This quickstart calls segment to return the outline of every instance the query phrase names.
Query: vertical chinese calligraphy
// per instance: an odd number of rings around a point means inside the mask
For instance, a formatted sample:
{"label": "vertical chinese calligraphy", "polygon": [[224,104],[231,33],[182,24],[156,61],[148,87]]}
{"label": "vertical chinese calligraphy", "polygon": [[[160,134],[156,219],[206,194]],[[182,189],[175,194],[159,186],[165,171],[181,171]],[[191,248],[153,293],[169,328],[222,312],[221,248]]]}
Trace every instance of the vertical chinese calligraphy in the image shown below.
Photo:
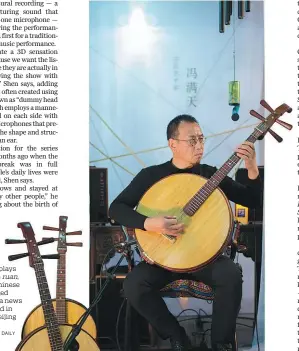
{"label": "vertical chinese calligraphy", "polygon": [[179,57],[175,56],[173,59],[173,88],[175,91],[179,89]]}
{"label": "vertical chinese calligraphy", "polygon": [[187,74],[186,72],[187,81],[186,85],[187,99],[187,105],[188,107],[192,106],[196,107],[198,87],[198,83],[197,78],[198,77],[196,68],[187,68]]}

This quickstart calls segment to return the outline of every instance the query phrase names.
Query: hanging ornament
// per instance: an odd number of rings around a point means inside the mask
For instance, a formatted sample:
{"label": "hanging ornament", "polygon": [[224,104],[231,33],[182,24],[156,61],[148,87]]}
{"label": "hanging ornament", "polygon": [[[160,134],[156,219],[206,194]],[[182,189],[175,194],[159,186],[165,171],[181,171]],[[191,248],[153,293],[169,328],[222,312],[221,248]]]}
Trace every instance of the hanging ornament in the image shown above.
{"label": "hanging ornament", "polygon": [[240,82],[238,81],[233,81],[229,82],[229,105],[234,106],[239,106],[240,104]]}
{"label": "hanging ornament", "polygon": [[240,82],[235,80],[235,65],[236,67],[235,60],[235,12],[234,10],[233,17],[233,21],[234,31],[233,33],[234,39],[233,58],[234,80],[229,82],[229,105],[234,107],[232,111],[232,117],[231,117],[233,121],[237,121],[239,118],[240,98]]}
{"label": "hanging ornament", "polygon": [[225,9],[225,4],[224,0],[220,0],[219,3],[219,31],[220,33],[224,33],[224,25]]}
{"label": "hanging ornament", "polygon": [[229,105],[234,107],[232,111],[232,117],[231,117],[233,121],[237,121],[239,118],[239,114],[238,114],[240,106],[240,82],[238,81],[232,81],[230,82],[229,83]]}
{"label": "hanging ornament", "polygon": [[238,17],[239,19],[243,19],[244,17],[244,2],[245,1],[242,0],[238,1]]}
{"label": "hanging ornament", "polygon": [[246,12],[250,12],[251,8],[251,6],[250,1],[245,1],[245,10]]}
{"label": "hanging ornament", "polygon": [[251,1],[238,0],[220,0],[219,3],[219,32],[224,34],[225,30],[225,25],[229,26],[231,22],[231,18],[233,5],[233,2],[237,2],[238,7],[238,17],[239,19],[243,19],[245,17],[244,13],[244,9],[245,7],[245,12],[250,12],[251,10]]}

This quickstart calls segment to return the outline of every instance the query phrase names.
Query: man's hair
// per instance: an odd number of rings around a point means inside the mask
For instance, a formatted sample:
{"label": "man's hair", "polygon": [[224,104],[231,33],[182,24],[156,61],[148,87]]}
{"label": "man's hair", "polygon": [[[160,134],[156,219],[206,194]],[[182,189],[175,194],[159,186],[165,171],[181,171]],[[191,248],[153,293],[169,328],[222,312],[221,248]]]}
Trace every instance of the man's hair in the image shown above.
{"label": "man's hair", "polygon": [[198,122],[193,116],[185,114],[181,114],[183,115],[179,115],[170,121],[167,127],[167,140],[171,139],[172,138],[176,138],[178,135],[178,128],[181,122],[196,123],[198,124]]}

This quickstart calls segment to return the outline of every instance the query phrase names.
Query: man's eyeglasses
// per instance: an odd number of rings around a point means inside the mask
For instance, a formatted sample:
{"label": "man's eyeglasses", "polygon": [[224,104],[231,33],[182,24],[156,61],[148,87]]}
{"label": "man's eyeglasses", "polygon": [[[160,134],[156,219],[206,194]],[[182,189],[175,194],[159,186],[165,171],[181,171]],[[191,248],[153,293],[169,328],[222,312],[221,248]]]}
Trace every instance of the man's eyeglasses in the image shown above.
{"label": "man's eyeglasses", "polygon": [[181,139],[177,139],[173,138],[174,140],[187,142],[190,145],[188,146],[194,147],[197,143],[198,141],[200,144],[204,144],[206,140],[206,138],[202,136],[198,136],[200,137],[193,137],[189,139],[185,140]]}

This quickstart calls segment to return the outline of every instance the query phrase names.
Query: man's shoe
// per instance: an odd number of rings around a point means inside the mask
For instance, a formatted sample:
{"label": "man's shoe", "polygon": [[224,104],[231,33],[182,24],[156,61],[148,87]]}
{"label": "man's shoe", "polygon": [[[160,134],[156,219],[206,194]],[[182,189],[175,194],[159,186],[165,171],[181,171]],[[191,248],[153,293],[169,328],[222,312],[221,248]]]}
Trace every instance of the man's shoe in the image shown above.
{"label": "man's shoe", "polygon": [[173,351],[188,351],[189,349],[189,347],[185,345],[185,344],[180,341],[171,339],[170,341],[171,345]]}
{"label": "man's shoe", "polygon": [[230,344],[216,344],[213,348],[212,350],[215,351],[233,351],[233,348],[232,344],[228,343]]}
{"label": "man's shoe", "polygon": [[173,351],[186,351],[190,350],[191,346],[191,343],[184,329],[182,327],[182,330],[181,335],[180,335],[176,338],[170,338],[170,343]]}

